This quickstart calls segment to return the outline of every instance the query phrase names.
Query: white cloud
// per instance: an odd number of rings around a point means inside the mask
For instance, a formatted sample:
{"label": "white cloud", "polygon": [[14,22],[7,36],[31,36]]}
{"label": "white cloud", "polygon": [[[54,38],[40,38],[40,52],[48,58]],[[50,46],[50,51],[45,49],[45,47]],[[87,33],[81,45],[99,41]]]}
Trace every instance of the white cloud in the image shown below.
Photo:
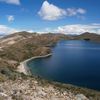
{"label": "white cloud", "polygon": [[41,18],[42,16],[42,19],[47,20],[56,20],[61,18],[65,16],[74,16],[80,14],[84,14],[87,12],[83,9],[81,8],[75,9],[77,8],[71,8],[63,9],[58,7],[54,5],[49,3],[48,1],[44,1],[44,3],[43,3],[41,8],[39,12],[38,13]]}
{"label": "white cloud", "polygon": [[10,16],[7,16],[9,22],[13,22],[15,19],[13,15],[8,15]]}
{"label": "white cloud", "polygon": [[87,11],[81,8],[79,8],[78,10],[77,8],[77,13],[83,14],[87,13],[85,12]]}
{"label": "white cloud", "polygon": [[8,27],[5,25],[0,25],[0,34],[5,34],[5,35],[13,33],[18,31],[17,30],[13,28]]}
{"label": "white cloud", "polygon": [[0,0],[0,2],[4,2],[10,4],[20,5],[20,0]]}
{"label": "white cloud", "polygon": [[[34,32],[33,30],[26,30],[27,32],[31,33],[35,33]],[[24,30],[24,31],[25,31],[25,30]]]}
{"label": "white cloud", "polygon": [[35,32],[33,30],[23,29],[16,29],[9,27],[5,25],[0,25],[0,35],[7,35],[17,32],[25,31],[31,33]]}
{"label": "white cloud", "polygon": [[91,24],[87,25],[77,24],[73,24],[75,25],[70,25],[60,26],[56,29],[54,31],[59,33],[72,34],[80,34],[86,32],[90,32],[100,34],[100,24]]}
{"label": "white cloud", "polygon": [[52,4],[50,4],[46,1],[45,0],[39,12],[37,13],[45,20],[56,20],[62,17],[66,14],[65,10],[62,9],[57,7],[58,6],[56,6]]}
{"label": "white cloud", "polygon": [[87,11],[81,8],[75,9],[77,8],[67,8],[66,12],[66,16],[74,16],[80,14],[85,14],[86,12]]}

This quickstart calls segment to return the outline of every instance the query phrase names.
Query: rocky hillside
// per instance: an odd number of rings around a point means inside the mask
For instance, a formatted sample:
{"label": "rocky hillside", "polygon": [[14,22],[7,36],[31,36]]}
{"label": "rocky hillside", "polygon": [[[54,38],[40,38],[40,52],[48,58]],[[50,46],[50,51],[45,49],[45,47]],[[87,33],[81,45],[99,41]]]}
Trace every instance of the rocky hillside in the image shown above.
{"label": "rocky hillside", "polygon": [[0,100],[100,100],[100,92],[98,92],[96,91],[78,87],[66,84],[59,83],[55,82],[48,81],[43,79],[39,77],[34,77],[26,76],[23,74],[18,73],[14,72],[13,71],[13,75],[16,75],[16,78],[11,79],[12,77],[8,79],[7,78],[6,76],[5,80],[0,81]]}
{"label": "rocky hillside", "polygon": [[51,51],[50,47],[55,45],[58,40],[62,38],[68,38],[66,35],[66,37],[63,35],[47,34],[39,35],[35,33],[21,32],[17,32],[19,33],[15,33],[4,37],[0,39],[0,73],[3,73],[7,75],[5,76],[11,76],[12,78],[11,72],[12,74],[12,70],[16,70],[18,65],[20,64],[20,62],[32,57],[36,56],[45,55],[49,53],[51,53]]}
{"label": "rocky hillside", "polygon": [[[58,40],[61,39],[66,39],[69,37],[59,34],[60,35],[52,34],[45,34],[41,35],[25,32],[17,32],[19,33],[12,34],[5,37],[1,39],[0,40],[0,61],[1,63],[5,61],[7,64],[7,65],[11,64],[9,65],[13,64],[15,68],[15,64],[16,65],[20,62],[31,57],[35,56],[44,55],[50,53],[51,51],[50,47],[55,45]],[[0,66],[2,66],[1,64]]]}
{"label": "rocky hillside", "polygon": [[24,32],[20,32],[9,35],[4,37],[0,39],[0,71],[1,75],[3,73],[7,75],[5,76],[10,76],[10,77],[14,76],[10,73],[12,73],[12,70],[16,70],[18,65],[20,64],[20,62],[32,57],[37,56],[45,55],[51,53],[51,48],[49,47],[56,45],[57,41],[61,39],[67,39],[70,37],[61,34],[55,35],[57,34],[44,34],[40,35],[35,33],[30,33],[23,31]]}

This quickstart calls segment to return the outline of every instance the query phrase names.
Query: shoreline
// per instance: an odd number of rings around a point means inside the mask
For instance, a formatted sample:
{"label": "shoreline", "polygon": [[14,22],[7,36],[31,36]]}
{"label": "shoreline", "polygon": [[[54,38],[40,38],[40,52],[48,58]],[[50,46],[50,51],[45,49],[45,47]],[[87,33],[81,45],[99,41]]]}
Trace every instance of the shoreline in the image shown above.
{"label": "shoreline", "polygon": [[24,73],[26,75],[32,75],[31,71],[30,70],[27,65],[27,62],[31,60],[42,58],[45,58],[51,56],[52,54],[51,53],[43,56],[37,56],[27,59],[24,61],[20,62],[20,64],[17,68],[17,71],[21,73]]}
{"label": "shoreline", "polygon": [[[22,73],[28,76],[28,75],[31,76],[32,74],[28,66],[27,67],[27,62],[35,59],[44,58],[51,56],[52,56],[52,53],[49,54],[41,56],[35,56],[25,60],[19,63],[21,64],[18,66],[17,65],[17,70],[16,71],[20,73]],[[86,90],[88,94],[88,91],[99,92],[98,90],[91,89],[89,88],[76,85],[67,83],[62,83],[53,81],[53,84],[58,85],[62,87],[64,86],[65,87],[70,88],[71,87],[75,89],[78,89],[83,92]],[[33,77],[34,77],[34,76],[33,75]],[[45,80],[45,79],[44,78],[44,80]]]}

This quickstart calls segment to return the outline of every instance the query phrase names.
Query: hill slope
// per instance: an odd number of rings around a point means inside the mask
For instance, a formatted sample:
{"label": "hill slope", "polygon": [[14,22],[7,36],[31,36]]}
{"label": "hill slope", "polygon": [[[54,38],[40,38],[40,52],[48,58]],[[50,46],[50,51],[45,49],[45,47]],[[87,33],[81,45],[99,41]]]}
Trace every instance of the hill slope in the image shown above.
{"label": "hill slope", "polygon": [[88,40],[99,42],[100,42],[100,35],[99,35],[95,33],[92,33],[86,32],[80,35],[76,36],[75,35],[75,39],[81,40],[79,39]]}

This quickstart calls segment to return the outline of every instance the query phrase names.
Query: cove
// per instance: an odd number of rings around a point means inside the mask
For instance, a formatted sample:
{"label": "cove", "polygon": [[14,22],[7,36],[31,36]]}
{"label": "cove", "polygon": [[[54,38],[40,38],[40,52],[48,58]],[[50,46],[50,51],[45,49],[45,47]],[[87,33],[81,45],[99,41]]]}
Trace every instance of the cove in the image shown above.
{"label": "cove", "polygon": [[53,48],[52,49],[52,56],[44,58],[38,58],[31,60],[27,62],[27,66],[28,66],[30,70],[33,75],[38,75],[44,78],[55,81],[64,83],[71,84],[84,87],[93,89],[98,90],[100,90],[100,43],[90,42],[91,41],[77,40],[64,40],[59,42],[58,42],[56,46]]}

